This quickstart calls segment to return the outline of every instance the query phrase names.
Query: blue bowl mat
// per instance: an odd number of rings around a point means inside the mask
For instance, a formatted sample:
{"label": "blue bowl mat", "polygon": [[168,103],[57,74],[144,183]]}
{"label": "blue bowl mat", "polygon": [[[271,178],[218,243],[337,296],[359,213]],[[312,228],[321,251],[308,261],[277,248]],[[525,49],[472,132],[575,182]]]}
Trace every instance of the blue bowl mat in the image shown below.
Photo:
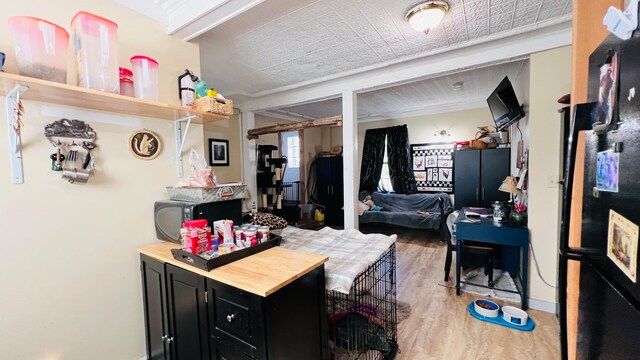
{"label": "blue bowl mat", "polygon": [[473,317],[479,320],[499,325],[519,330],[524,331],[532,331],[535,327],[535,323],[531,316],[528,317],[528,321],[526,325],[522,326],[515,325],[508,322],[503,319],[501,315],[501,309],[499,316],[494,318],[484,316],[477,313],[474,308],[474,303],[472,302],[468,305],[467,309],[471,315]]}

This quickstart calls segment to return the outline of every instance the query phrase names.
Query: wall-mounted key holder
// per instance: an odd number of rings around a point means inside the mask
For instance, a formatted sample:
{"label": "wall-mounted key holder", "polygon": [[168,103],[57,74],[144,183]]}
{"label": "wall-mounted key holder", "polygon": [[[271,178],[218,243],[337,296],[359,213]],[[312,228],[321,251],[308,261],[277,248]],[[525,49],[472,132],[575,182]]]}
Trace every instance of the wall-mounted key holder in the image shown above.
{"label": "wall-mounted key holder", "polygon": [[78,120],[61,119],[45,126],[44,131],[45,136],[51,143],[56,148],[56,152],[50,155],[51,163],[51,170],[62,172],[62,178],[72,183],[86,183],[95,170],[95,158],[92,152],[97,146],[95,142],[97,138],[97,134],[89,125],[82,121]]}
{"label": "wall-mounted key holder", "polygon": [[61,119],[50,124],[46,125],[44,129],[46,137],[50,140],[55,137],[59,138],[84,139],[93,142],[97,139],[97,133],[93,130],[91,126],[80,120]]}

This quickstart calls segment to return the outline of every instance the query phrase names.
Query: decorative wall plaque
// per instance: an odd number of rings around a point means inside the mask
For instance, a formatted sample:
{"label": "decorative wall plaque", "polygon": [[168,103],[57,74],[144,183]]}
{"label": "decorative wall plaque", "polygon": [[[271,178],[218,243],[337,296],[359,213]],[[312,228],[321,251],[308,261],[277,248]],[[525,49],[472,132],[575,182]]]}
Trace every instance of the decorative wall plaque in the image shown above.
{"label": "decorative wall plaque", "polygon": [[155,133],[147,129],[143,129],[135,132],[130,135],[128,145],[129,150],[132,154],[135,157],[142,160],[151,160],[157,157],[161,150],[162,145],[159,136]]}
{"label": "decorative wall plaque", "polygon": [[453,193],[454,189],[453,174],[454,153],[455,149],[454,143],[435,143],[413,144],[411,146],[414,176],[417,184],[417,188],[418,192],[440,192]]}

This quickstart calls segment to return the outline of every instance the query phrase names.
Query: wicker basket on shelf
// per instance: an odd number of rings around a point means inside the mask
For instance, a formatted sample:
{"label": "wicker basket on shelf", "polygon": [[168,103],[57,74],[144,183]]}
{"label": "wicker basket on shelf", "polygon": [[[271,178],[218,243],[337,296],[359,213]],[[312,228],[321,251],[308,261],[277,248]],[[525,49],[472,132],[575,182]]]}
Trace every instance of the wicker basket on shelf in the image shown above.
{"label": "wicker basket on shelf", "polygon": [[221,100],[211,96],[207,96],[194,100],[192,108],[196,110],[208,112],[223,115],[233,115],[233,102],[227,99],[225,100]]}

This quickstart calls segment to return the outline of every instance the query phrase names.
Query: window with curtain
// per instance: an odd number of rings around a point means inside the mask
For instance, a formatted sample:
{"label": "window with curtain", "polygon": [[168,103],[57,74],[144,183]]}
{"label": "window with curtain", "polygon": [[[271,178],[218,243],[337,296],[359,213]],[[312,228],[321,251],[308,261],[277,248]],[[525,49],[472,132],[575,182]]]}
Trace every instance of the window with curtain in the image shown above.
{"label": "window with curtain", "polygon": [[385,143],[384,148],[385,148],[382,168],[381,177],[378,186],[378,191],[389,192],[394,192],[391,180],[388,162],[387,141],[388,138],[385,135]]}
{"label": "window with curtain", "polygon": [[407,125],[366,130],[363,147],[360,177],[360,191],[366,191],[371,193],[377,190],[392,191],[401,194],[409,194],[417,192],[416,182],[413,174]]}

